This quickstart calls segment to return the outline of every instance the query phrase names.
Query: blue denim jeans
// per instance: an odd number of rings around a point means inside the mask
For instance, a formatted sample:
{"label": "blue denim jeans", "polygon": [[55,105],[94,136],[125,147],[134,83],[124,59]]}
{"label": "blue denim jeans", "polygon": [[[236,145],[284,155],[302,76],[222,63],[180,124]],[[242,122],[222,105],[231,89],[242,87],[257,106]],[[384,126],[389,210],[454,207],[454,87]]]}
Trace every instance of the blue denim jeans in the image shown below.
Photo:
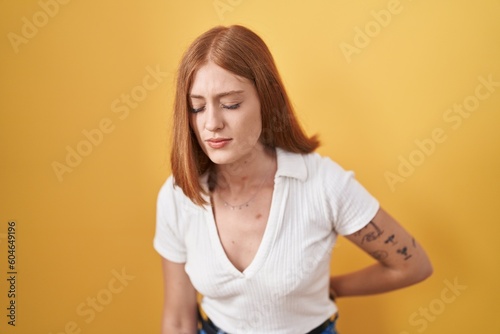
{"label": "blue denim jeans", "polygon": [[337,319],[334,320],[334,321],[330,323],[326,329],[321,333],[323,334],[339,334],[336,329],[336,321]]}
{"label": "blue denim jeans", "polygon": [[[335,320],[331,321],[327,328],[321,333],[323,334],[339,334],[336,329],[336,325],[337,317]],[[208,334],[202,329],[201,329],[197,332],[200,334]],[[222,331],[219,331],[218,334],[228,334]]]}

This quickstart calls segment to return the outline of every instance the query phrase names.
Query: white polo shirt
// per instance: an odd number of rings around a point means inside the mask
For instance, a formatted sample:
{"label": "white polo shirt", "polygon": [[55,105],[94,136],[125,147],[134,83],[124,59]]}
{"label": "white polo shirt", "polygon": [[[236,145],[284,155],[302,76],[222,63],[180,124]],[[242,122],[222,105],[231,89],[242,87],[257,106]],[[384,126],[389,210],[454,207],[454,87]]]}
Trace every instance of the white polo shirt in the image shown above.
{"label": "white polo shirt", "polygon": [[[251,264],[242,272],[235,268],[226,256],[218,235],[213,213],[210,205],[198,206],[186,197],[181,189],[173,186],[173,178],[169,177],[159,192],[157,207],[157,221],[154,247],[164,258],[177,263],[185,263],[185,269],[194,287],[203,295],[202,308],[216,326],[230,333],[306,333],[322,323],[337,311],[337,306],[328,298],[331,252],[338,234],[349,235],[364,227],[376,214],[380,204],[354,178],[354,173],[346,171],[331,160],[316,153],[306,154],[295,154],[277,148],[277,169],[271,207],[267,224],[260,246]],[[206,190],[207,175],[200,179]]]}

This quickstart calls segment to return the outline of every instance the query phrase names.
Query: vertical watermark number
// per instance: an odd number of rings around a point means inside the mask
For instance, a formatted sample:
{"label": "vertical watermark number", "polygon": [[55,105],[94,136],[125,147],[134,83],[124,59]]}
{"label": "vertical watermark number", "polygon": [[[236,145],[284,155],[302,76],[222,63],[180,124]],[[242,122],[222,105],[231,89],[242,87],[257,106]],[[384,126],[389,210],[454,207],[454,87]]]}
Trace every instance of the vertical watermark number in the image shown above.
{"label": "vertical watermark number", "polygon": [[17,271],[16,242],[16,221],[9,221],[7,225],[7,257],[8,269],[6,273],[8,285],[7,283],[8,290],[7,293],[8,300],[7,315],[8,321],[8,325],[16,326],[16,312],[17,304],[16,306],[17,298],[17,277],[18,273]]}

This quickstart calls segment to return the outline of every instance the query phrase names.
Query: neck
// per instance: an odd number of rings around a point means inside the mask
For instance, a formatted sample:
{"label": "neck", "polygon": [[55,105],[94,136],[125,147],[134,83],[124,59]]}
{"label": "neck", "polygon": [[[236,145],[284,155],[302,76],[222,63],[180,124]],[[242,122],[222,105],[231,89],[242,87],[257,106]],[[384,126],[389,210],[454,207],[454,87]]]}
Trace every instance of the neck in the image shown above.
{"label": "neck", "polygon": [[218,165],[215,167],[216,177],[216,188],[229,192],[229,194],[236,194],[247,191],[253,188],[261,186],[263,182],[271,180],[276,170],[277,165],[276,160],[275,151],[268,149],[263,146],[258,145],[246,156],[236,162],[225,165]]}

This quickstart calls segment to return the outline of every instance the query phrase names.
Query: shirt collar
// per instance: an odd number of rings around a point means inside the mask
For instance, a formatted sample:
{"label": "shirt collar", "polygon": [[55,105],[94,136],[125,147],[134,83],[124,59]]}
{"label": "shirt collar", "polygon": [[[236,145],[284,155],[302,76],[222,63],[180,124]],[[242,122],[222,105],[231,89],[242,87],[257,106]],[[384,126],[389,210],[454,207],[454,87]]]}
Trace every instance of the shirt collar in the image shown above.
{"label": "shirt collar", "polygon": [[[276,146],[277,168],[276,177],[290,177],[295,178],[301,181],[305,181],[308,175],[306,165],[302,154],[295,153],[287,151]],[[200,181],[205,191],[208,191],[208,170],[200,177]]]}
{"label": "shirt collar", "polygon": [[307,177],[307,170],[303,155],[301,154],[290,152],[277,147],[276,149],[277,159],[277,168],[276,177],[282,176],[295,178],[300,180],[305,181]]}

